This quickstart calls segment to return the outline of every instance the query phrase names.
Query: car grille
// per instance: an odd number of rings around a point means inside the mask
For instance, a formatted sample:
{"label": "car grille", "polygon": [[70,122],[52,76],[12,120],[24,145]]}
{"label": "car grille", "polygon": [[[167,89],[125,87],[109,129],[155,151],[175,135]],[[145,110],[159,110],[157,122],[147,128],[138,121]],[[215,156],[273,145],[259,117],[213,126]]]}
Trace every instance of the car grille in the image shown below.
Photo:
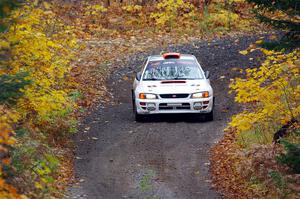
{"label": "car grille", "polygon": [[160,94],[160,97],[163,98],[186,98],[190,95],[188,94]]}
{"label": "car grille", "polygon": [[166,103],[160,103],[159,106],[159,110],[190,110],[190,104],[188,103],[183,103],[180,105],[173,106],[173,105],[171,106]]}

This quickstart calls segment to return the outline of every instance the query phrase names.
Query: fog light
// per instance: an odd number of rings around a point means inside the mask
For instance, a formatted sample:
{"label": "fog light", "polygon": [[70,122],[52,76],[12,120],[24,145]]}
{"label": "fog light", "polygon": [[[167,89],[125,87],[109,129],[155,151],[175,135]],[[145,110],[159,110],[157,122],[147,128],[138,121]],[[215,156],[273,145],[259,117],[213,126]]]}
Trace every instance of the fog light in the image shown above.
{"label": "fog light", "polygon": [[195,102],[194,104],[194,108],[195,110],[199,110],[202,109],[202,103],[200,102]]}
{"label": "fog light", "polygon": [[209,101],[203,101],[203,104],[209,104]]}
{"label": "fog light", "polygon": [[147,103],[147,110],[149,111],[153,111],[157,108],[156,107],[155,103]]}

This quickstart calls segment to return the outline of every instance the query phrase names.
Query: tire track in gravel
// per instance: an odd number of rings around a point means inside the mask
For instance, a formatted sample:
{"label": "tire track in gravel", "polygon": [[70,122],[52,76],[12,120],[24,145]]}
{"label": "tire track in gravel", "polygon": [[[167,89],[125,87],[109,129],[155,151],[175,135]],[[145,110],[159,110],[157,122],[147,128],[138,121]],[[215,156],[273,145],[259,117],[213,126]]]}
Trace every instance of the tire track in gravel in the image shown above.
{"label": "tire track in gravel", "polygon": [[[207,42],[196,42],[192,44],[176,46],[169,46],[167,50],[196,55],[205,70],[211,71],[211,81],[216,96],[215,117],[214,122],[204,122],[202,118],[188,115],[156,116],[143,123],[134,122],[131,109],[131,86],[134,73],[139,70],[144,58],[150,54],[158,54],[162,49],[157,49],[152,52],[138,54],[128,58],[125,64],[111,76],[107,83],[110,90],[113,94],[115,105],[99,108],[86,118],[79,133],[74,137],[77,146],[76,155],[81,158],[75,161],[75,176],[82,181],[74,185],[68,191],[69,198],[111,199],[128,198],[146,198],[147,196],[165,199],[188,199],[221,198],[220,194],[212,188],[209,175],[209,150],[216,141],[220,139],[231,115],[239,110],[233,100],[233,96],[228,94],[228,87],[230,79],[240,75],[239,70],[233,70],[233,67],[242,68],[259,66],[253,61],[237,52],[248,47],[250,43],[254,42],[258,37],[245,36],[237,38],[230,38]],[[257,58],[262,56],[254,52],[250,56]]]}

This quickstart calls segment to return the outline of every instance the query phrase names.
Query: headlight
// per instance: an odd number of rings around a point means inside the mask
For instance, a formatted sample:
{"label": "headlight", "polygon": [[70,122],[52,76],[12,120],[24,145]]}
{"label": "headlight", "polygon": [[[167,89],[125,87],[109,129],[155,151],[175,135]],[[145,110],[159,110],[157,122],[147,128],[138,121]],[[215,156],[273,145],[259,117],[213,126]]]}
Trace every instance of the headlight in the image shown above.
{"label": "headlight", "polygon": [[201,92],[192,94],[192,98],[208,98],[209,96],[209,92],[207,91],[203,91],[205,92]]}
{"label": "headlight", "polygon": [[157,96],[155,94],[151,94],[141,93],[139,95],[139,99],[157,99]]}

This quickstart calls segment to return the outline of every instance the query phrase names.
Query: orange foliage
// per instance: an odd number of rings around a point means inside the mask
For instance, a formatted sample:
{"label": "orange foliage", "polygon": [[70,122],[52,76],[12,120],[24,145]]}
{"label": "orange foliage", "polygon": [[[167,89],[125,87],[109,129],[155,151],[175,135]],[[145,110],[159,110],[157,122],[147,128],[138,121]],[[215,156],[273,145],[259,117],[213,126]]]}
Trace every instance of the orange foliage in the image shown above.
{"label": "orange foliage", "polygon": [[10,125],[6,122],[9,122],[10,118],[6,117],[9,115],[7,110],[2,106],[0,106],[0,113],[1,111],[0,120],[0,152],[2,160],[1,159],[0,168],[0,198],[6,199],[4,198],[11,199],[15,198],[18,199],[25,199],[26,197],[22,195],[19,195],[14,187],[6,183],[4,179],[3,178],[3,174],[2,169],[3,165],[7,165],[10,163],[10,159],[8,156],[8,147],[14,145],[16,141],[13,137],[14,132]]}

